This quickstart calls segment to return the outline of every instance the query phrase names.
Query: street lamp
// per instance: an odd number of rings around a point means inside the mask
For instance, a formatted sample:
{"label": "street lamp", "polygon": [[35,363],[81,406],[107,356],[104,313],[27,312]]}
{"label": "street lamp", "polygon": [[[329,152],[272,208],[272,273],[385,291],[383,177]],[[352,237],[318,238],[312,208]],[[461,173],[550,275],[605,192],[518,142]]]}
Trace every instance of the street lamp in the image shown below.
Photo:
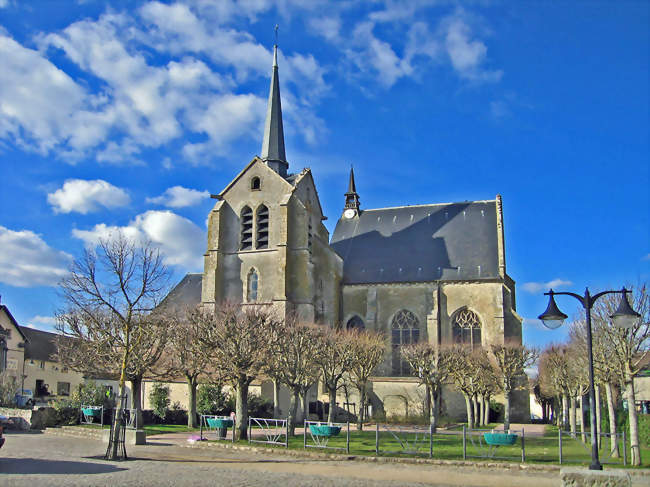
{"label": "street lamp", "polygon": [[558,329],[568,316],[559,310],[554,298],[555,295],[567,295],[576,298],[582,305],[586,313],[587,347],[588,355],[590,390],[590,406],[592,458],[589,470],[603,470],[599,460],[595,407],[595,396],[593,362],[592,339],[591,310],[595,302],[602,296],[608,294],[621,294],[621,300],[617,309],[610,317],[615,325],[622,328],[631,328],[641,316],[630,307],[626,295],[632,292],[624,288],[620,291],[604,291],[592,296],[587,287],[584,296],[569,292],[555,292],[551,289],[545,295],[550,296],[546,311],[538,317],[548,329]]}

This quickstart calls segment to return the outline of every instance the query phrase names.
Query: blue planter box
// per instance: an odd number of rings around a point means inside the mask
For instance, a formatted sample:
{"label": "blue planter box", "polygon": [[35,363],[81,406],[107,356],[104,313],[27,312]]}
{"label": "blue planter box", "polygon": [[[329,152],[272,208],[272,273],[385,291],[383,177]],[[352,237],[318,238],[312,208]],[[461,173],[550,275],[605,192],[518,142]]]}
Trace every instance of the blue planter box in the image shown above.
{"label": "blue planter box", "polygon": [[517,434],[495,433],[484,433],[484,439],[486,444],[494,446],[510,446],[515,444],[517,440],[518,436]]}
{"label": "blue planter box", "polygon": [[317,436],[330,437],[339,435],[341,428],[340,426],[324,425],[309,425],[310,431],[313,436]]}
{"label": "blue planter box", "polygon": [[233,423],[234,422],[230,419],[222,419],[210,418],[206,418],[208,426],[211,428],[228,428],[232,427]]}

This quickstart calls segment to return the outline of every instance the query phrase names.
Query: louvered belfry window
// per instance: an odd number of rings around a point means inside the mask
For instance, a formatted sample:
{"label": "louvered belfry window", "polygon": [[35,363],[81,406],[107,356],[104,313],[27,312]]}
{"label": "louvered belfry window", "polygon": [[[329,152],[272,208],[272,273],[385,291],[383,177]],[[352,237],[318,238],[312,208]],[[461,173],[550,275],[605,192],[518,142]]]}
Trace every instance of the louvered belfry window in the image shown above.
{"label": "louvered belfry window", "polygon": [[251,250],[253,241],[253,213],[250,207],[246,206],[241,210],[241,229],[240,246],[240,250]]}
{"label": "louvered belfry window", "polygon": [[265,205],[261,205],[257,210],[256,227],[256,249],[264,249],[268,248],[269,230],[269,210]]}
{"label": "louvered belfry window", "polygon": [[415,314],[407,310],[399,310],[392,319],[391,327],[392,363],[392,371],[394,376],[403,376],[410,375],[410,368],[408,364],[402,357],[401,350],[402,346],[408,345],[419,341],[419,321]]}

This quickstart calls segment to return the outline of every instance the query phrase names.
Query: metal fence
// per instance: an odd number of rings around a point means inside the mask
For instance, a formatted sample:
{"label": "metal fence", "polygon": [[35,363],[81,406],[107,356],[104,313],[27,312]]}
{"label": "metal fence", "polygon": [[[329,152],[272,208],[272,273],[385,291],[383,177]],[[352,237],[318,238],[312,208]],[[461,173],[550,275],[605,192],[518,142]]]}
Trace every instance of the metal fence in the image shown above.
{"label": "metal fence", "polygon": [[[622,460],[622,465],[627,466],[627,437],[625,428],[622,433],[610,434],[612,433],[602,432],[598,434],[599,454],[599,459],[601,464],[620,464]],[[580,463],[584,461],[584,458],[572,458],[573,455],[565,455],[566,446],[578,444],[584,449],[585,458],[591,458],[591,432],[573,432],[558,429],[558,461],[560,464],[569,463]],[[610,447],[612,436],[616,444],[616,448],[613,451]],[[622,448],[622,459],[620,456]],[[619,446],[619,439],[621,443]]]}
{"label": "metal fence", "polygon": [[82,405],[80,409],[80,424],[100,424],[103,429],[104,422],[104,407],[102,406]]}
{"label": "metal fence", "polygon": [[[250,418],[249,416],[248,421],[248,443],[261,443],[275,445],[281,445],[288,449],[288,419]],[[257,433],[262,433],[261,437],[265,438],[264,440],[260,439],[253,439],[253,430]]]}
{"label": "metal fence", "polygon": [[525,438],[525,433],[524,429],[516,430],[474,429],[468,428],[463,424],[463,459],[472,458],[483,458],[526,461]]}
{"label": "metal fence", "polygon": [[235,421],[229,416],[205,415],[201,415],[200,422],[200,439],[203,440],[210,439],[206,436],[209,434],[214,434],[216,440],[227,440],[227,430],[230,428],[226,426],[219,426],[232,421],[232,435],[231,440],[234,444],[235,438]]}
{"label": "metal fence", "polygon": [[[409,426],[381,424],[377,423],[375,430],[375,451],[376,455],[383,453],[421,455],[426,455],[433,458],[433,427]],[[400,450],[394,449],[389,449],[393,446],[398,446]]]}
{"label": "metal fence", "polygon": [[[314,421],[310,421],[304,420],[303,443],[303,448],[314,448],[338,450],[342,450],[350,453],[350,423],[333,423]],[[345,427],[345,444],[341,446],[340,433]],[[333,444],[338,446],[331,446]]]}

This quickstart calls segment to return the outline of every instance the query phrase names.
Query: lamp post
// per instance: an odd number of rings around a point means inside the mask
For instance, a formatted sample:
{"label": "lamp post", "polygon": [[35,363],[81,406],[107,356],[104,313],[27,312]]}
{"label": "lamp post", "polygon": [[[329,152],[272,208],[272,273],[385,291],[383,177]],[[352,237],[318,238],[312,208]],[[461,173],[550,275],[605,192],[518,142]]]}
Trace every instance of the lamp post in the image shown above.
{"label": "lamp post", "polygon": [[569,292],[555,292],[551,289],[545,295],[550,296],[546,311],[538,317],[548,329],[558,329],[568,316],[559,310],[554,298],[555,295],[567,295],[576,298],[582,305],[586,313],[587,349],[588,355],[590,390],[590,408],[592,459],[589,470],[603,470],[599,460],[595,407],[595,397],[592,342],[591,310],[595,302],[602,296],[608,294],[621,294],[621,300],[617,309],[610,317],[615,325],[622,328],[628,328],[632,327],[640,315],[631,308],[626,296],[631,291],[624,288],[619,291],[604,291],[592,296],[587,287],[584,296]]}

